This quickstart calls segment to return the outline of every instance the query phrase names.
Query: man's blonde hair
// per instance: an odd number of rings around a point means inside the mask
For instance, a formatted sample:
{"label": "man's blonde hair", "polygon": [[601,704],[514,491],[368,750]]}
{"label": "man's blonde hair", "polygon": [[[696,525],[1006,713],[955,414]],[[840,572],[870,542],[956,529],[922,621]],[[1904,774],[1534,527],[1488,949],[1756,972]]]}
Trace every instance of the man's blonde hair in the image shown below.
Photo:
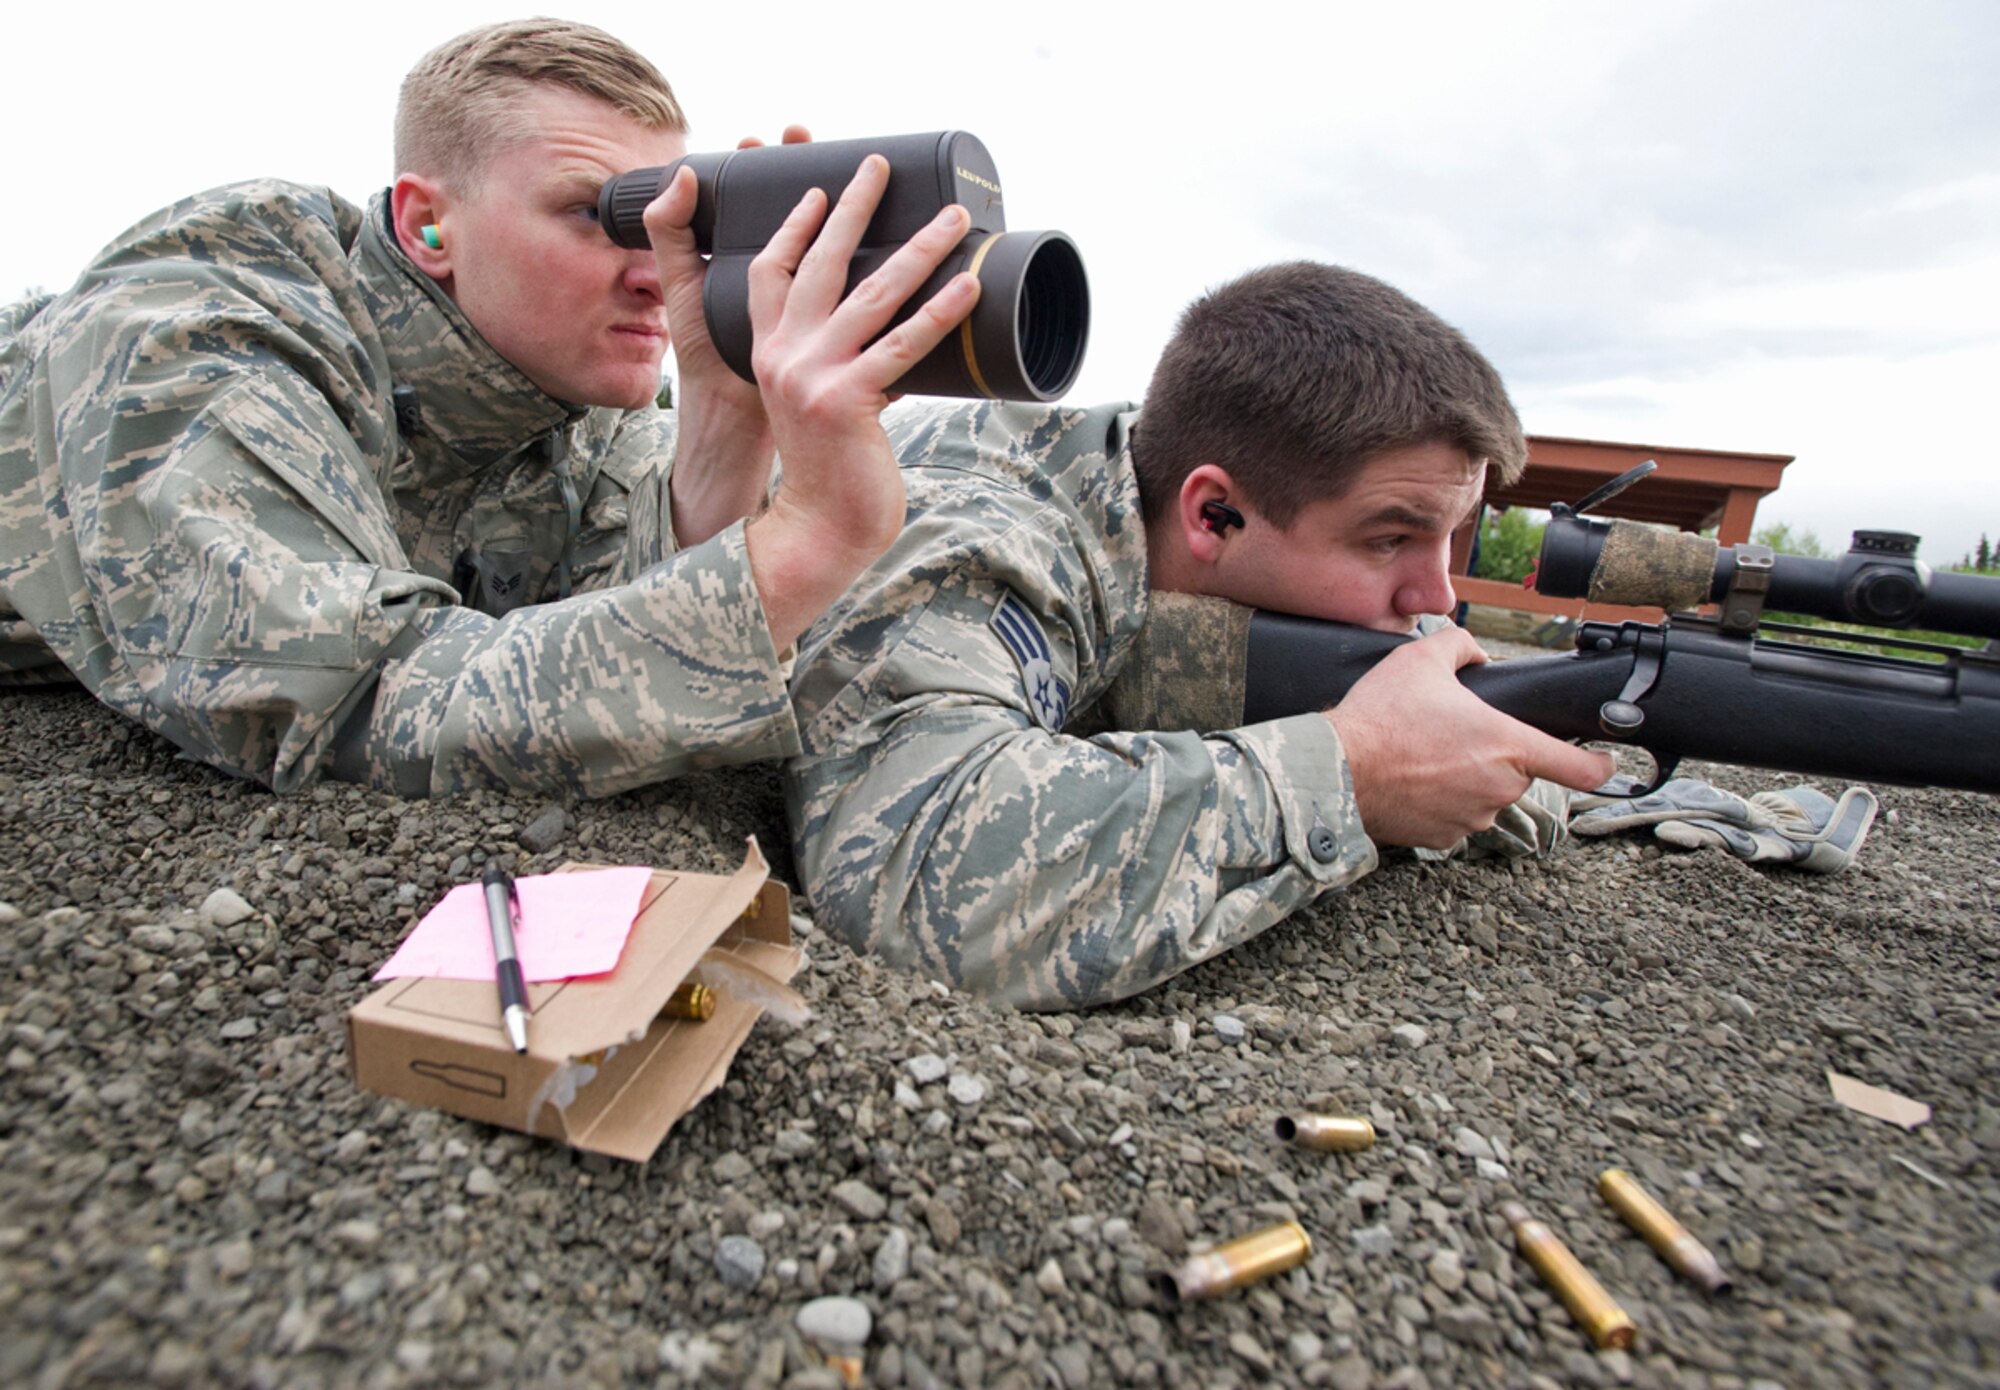
{"label": "man's blonde hair", "polygon": [[395,160],[398,173],[419,173],[465,192],[474,190],[492,156],[531,132],[520,100],[536,84],[565,88],[601,100],[650,129],[685,132],[686,118],[668,83],[652,63],[619,40],[592,26],[549,18],[530,18],[480,27],[447,41],[422,58],[403,81],[395,125]]}

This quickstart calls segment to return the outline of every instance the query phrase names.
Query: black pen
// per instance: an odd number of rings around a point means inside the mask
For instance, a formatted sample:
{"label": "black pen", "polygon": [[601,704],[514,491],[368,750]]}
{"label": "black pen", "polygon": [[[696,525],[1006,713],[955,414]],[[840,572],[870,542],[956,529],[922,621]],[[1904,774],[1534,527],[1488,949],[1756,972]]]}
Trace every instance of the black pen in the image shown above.
{"label": "black pen", "polygon": [[488,866],[483,877],[483,885],[496,961],[496,975],[505,1031],[516,1052],[527,1052],[527,1022],[531,1012],[522,972],[517,955],[513,929],[519,901],[514,881],[507,872],[496,864]]}

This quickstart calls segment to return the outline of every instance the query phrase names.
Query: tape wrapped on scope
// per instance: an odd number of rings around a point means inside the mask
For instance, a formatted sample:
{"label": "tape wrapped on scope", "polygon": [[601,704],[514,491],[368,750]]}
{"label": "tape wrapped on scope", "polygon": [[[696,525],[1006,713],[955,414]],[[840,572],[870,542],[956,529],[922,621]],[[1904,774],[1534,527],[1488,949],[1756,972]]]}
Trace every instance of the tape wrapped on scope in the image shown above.
{"label": "tape wrapped on scope", "polygon": [[1681,610],[1697,608],[1707,601],[1714,577],[1718,546],[1714,540],[1684,532],[1671,531],[1622,520],[1611,523],[1586,596],[1589,602]]}

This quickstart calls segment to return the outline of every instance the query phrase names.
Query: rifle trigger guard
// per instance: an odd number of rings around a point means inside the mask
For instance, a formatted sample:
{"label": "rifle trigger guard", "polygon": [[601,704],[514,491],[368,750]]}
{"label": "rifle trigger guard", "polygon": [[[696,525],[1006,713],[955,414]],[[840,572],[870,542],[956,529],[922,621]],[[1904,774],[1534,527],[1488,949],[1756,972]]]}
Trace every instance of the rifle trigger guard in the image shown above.
{"label": "rifle trigger guard", "polygon": [[1656,630],[1641,630],[1635,650],[1634,665],[1618,697],[1600,705],[1600,728],[1613,739],[1628,740],[1644,725],[1645,715],[1637,702],[1651,691],[1659,676],[1664,654],[1664,635]]}
{"label": "rifle trigger guard", "polygon": [[1677,757],[1665,758],[1654,756],[1655,771],[1651,783],[1642,790],[1634,794],[1635,798],[1650,795],[1662,788],[1673,776],[1681,759]]}

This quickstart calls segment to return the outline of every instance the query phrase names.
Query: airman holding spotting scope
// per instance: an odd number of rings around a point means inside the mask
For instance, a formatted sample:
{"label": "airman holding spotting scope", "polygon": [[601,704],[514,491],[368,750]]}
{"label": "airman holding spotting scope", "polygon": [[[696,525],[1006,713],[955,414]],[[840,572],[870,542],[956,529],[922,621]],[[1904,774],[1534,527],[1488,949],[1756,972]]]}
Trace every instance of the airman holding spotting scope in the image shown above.
{"label": "airman holding spotting scope", "polygon": [[[73,680],[195,757],[284,791],[330,775],[417,797],[481,786],[602,795],[699,768],[790,755],[800,744],[785,680],[793,641],[900,530],[902,482],[877,418],[890,385],[962,321],[979,297],[974,275],[951,274],[878,341],[892,314],[964,238],[967,210],[947,204],[876,266],[871,293],[844,297],[847,262],[888,180],[884,160],[855,156],[836,201],[815,189],[797,202],[746,273],[748,312],[757,327],[756,384],[724,366],[705,329],[692,171],[669,183],[643,212],[652,248],[614,245],[596,219],[599,188],[616,174],[684,156],[686,119],[659,71],[617,39],[585,25],[538,19],[486,26],[442,44],[406,77],[396,119],[396,180],[361,209],[322,188],[267,179],[209,190],[153,215],[113,241],[68,293],[0,310],[0,679],[19,685]],[[682,387],[678,411],[654,408],[670,329]],[[785,457],[783,486],[769,498],[775,450]]]}

